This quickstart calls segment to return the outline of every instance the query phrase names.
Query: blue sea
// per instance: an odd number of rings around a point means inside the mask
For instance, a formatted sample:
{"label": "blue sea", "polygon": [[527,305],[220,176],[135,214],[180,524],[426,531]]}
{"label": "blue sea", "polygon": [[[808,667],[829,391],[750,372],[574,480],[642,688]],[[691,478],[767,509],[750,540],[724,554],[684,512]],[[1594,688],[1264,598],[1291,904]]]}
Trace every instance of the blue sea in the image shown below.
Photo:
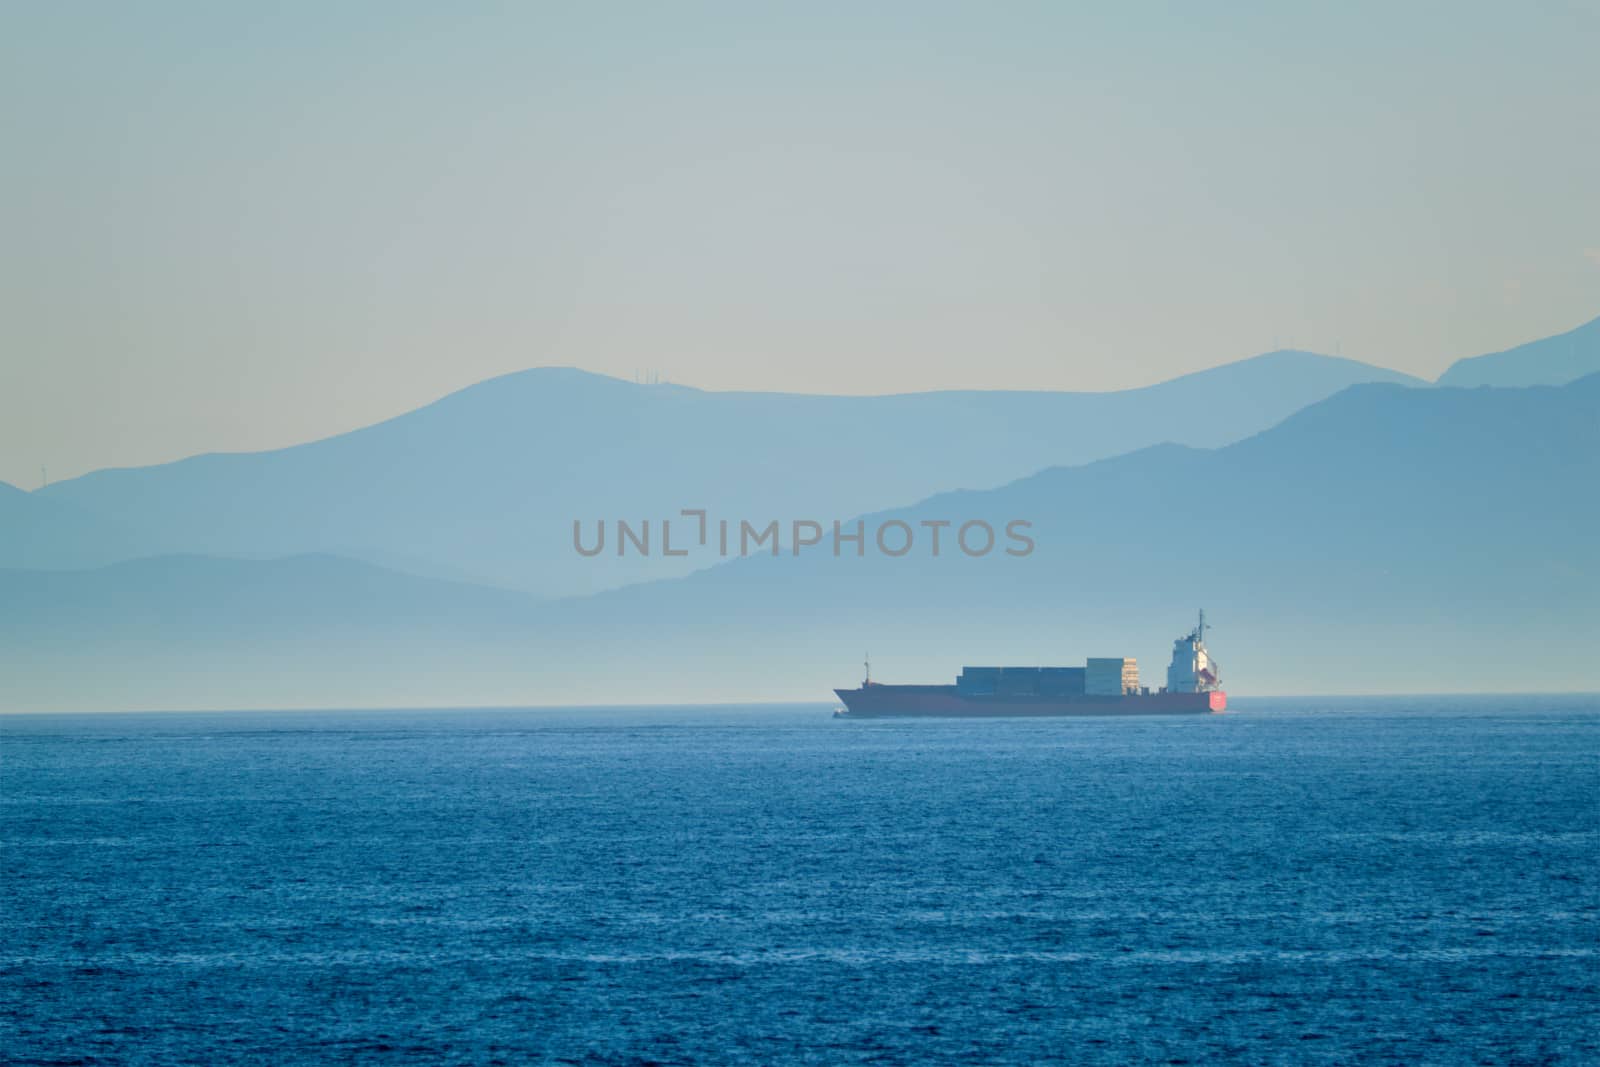
{"label": "blue sea", "polygon": [[1228,715],[1145,719],[833,721],[826,706],[10,716],[0,723],[0,1060],[15,1064],[1096,1064],[1600,1064],[1600,698],[1241,699]]}

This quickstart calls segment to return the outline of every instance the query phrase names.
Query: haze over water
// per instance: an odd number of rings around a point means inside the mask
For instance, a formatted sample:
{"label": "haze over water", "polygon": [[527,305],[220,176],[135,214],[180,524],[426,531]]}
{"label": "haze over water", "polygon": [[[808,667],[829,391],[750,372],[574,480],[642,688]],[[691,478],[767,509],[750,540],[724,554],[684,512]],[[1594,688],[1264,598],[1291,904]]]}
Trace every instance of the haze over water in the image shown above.
{"label": "haze over water", "polygon": [[1039,1062],[1594,1063],[1600,1056],[1594,1018],[1600,1003],[1600,697],[1239,700],[1227,716],[1141,720],[832,722],[825,707],[29,716],[0,719],[0,1045],[13,1062],[274,1063],[295,1059],[353,1063],[1035,1063]]}

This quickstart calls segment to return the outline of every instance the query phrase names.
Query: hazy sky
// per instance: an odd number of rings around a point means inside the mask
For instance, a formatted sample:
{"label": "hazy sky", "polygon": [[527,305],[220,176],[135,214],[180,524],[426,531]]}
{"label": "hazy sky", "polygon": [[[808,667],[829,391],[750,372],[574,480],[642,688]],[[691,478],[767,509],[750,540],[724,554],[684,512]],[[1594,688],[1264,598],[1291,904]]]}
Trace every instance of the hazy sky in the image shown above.
{"label": "hazy sky", "polygon": [[561,363],[631,378],[641,368],[700,387],[861,393],[963,387],[1104,389],[1138,385],[1284,345],[1340,353],[1433,377],[1451,360],[1565,330],[1600,313],[1600,1],[1500,4],[642,3],[12,3],[0,12],[0,116],[7,146],[0,174],[0,478],[28,487],[98,466],[149,463],[199,451],[273,447],[372,422],[498,372]]}

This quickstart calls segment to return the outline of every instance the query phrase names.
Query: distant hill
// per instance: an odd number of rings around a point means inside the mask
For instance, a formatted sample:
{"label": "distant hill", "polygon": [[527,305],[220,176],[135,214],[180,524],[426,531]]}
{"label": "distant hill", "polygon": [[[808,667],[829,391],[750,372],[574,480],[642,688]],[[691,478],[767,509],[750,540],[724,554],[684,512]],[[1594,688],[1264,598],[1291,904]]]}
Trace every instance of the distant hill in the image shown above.
{"label": "distant hill", "polygon": [[68,635],[119,634],[131,619],[149,624],[151,641],[248,635],[253,638],[332,626],[374,635],[385,630],[404,631],[420,622],[469,633],[475,626],[493,630],[509,623],[528,623],[538,599],[513,591],[413,576],[333,556],[309,555],[261,561],[192,556],[157,556],[75,571],[5,571],[4,585],[9,613],[27,618],[30,632]]}
{"label": "distant hill", "polygon": [[[1600,688],[1593,650],[1600,638],[1600,498],[1586,488],[1600,483],[1600,375],[1560,389],[1412,390],[1379,385],[1354,387],[1248,440],[1212,452],[1164,445],[1083,467],[1052,469],[993,491],[945,494],[868,522],[985,519],[998,529],[1011,518],[1028,518],[1038,547],[1026,558],[944,556],[752,558],[678,581],[615,591],[576,605],[573,620],[611,620],[612,638],[648,650],[653,632],[672,635],[659,661],[663,676],[744,675],[752,688],[764,677],[815,676],[848,668],[855,648],[871,648],[883,680],[942,679],[963,663],[1074,662],[1088,655],[1136,654],[1158,683],[1169,645],[1201,605],[1217,620],[1216,650],[1236,687],[1249,692]],[[636,654],[640,671],[656,657]]]}
{"label": "distant hill", "polygon": [[0,712],[27,709],[185,708],[294,705],[322,701],[346,706],[411,705],[447,690],[481,693],[493,686],[497,674],[512,670],[524,686],[537,656],[519,654],[514,635],[532,632],[536,599],[524,593],[417,577],[335,557],[312,555],[262,561],[176,556],[146,558],[83,571],[0,571]]}
{"label": "distant hill", "polygon": [[996,489],[938,494],[910,507],[866,516],[867,532],[897,518],[925,537],[924,520],[1029,520],[1036,549],[1026,557],[963,557],[946,529],[943,555],[834,557],[828,549],[738,560],[692,575],[559,602],[394,574],[346,561],[312,557],[269,563],[184,559],[132,564],[79,574],[0,573],[0,707],[661,702],[713,699],[827,699],[829,686],[854,683],[865,649],[883,681],[945,680],[964,663],[1079,663],[1085,656],[1134,654],[1157,685],[1171,644],[1202,605],[1216,624],[1212,644],[1234,693],[1600,689],[1593,649],[1600,643],[1600,500],[1587,488],[1600,483],[1600,374],[1560,388],[1458,390],[1357,385],[1243,441],[1212,451],[1164,444],[1093,464],[1046,470]]}
{"label": "distant hill", "polygon": [[1563,385],[1600,370],[1600,317],[1568,332],[1515,347],[1506,351],[1463,359],[1456,362],[1439,378],[1438,384],[1451,387]]}
{"label": "distant hill", "polygon": [[[942,490],[993,487],[1049,465],[1083,463],[1167,440],[1206,447],[1240,439],[1356,382],[1425,383],[1365,364],[1302,352],[1277,352],[1141,389],[1113,393],[951,392],[869,397],[707,392],[684,387],[639,385],[569,369],[536,369],[487,381],[413,412],[355,432],[293,448],[261,453],[206,455],[156,467],[99,471],[31,494],[103,524],[96,551],[56,549],[23,525],[0,548],[0,566],[77,565],[156,552],[256,558],[327,552],[428,576],[485,582],[552,595],[582,594],[644,579],[668,577],[719,562],[709,550],[683,558],[578,558],[572,547],[572,520],[661,520],[693,507],[733,519],[835,518],[910,503]],[[130,547],[119,557],[109,545],[118,530]]]}
{"label": "distant hill", "polygon": [[0,481],[0,565],[28,569],[71,568],[91,567],[155,551],[155,542],[125,528],[112,519],[87,512],[70,503],[38,493],[30,493]]}

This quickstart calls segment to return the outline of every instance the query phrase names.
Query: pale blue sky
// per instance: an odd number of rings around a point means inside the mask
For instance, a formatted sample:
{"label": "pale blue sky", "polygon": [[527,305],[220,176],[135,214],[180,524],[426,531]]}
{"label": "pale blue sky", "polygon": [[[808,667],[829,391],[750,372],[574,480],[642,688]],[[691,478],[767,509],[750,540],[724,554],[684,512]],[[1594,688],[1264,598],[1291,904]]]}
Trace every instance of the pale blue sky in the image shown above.
{"label": "pale blue sky", "polygon": [[0,14],[0,114],[8,146],[0,186],[5,251],[0,279],[0,478],[32,488],[44,463],[54,477],[213,450],[278,446],[371,422],[485,377],[529,366],[563,363],[630,378],[638,368],[703,387],[868,393],[954,387],[1103,389],[1139,385],[1291,343],[1433,376],[1451,360],[1565,330],[1600,312],[1600,2],[1538,4],[798,4],[8,3]]}

